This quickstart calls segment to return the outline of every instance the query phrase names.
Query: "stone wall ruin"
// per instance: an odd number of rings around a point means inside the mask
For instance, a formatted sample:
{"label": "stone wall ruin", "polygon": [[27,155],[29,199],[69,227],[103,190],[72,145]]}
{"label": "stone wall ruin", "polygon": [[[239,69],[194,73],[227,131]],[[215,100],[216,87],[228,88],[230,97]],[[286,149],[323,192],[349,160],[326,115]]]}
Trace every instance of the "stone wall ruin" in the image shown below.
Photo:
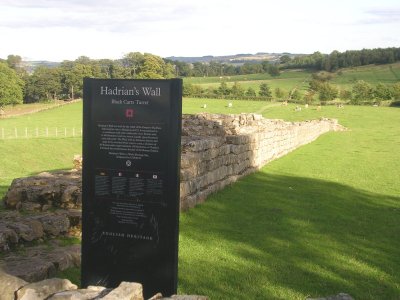
{"label": "stone wall ruin", "polygon": [[[324,119],[300,122],[287,122],[280,120],[274,120],[264,119],[261,115],[253,114],[225,115],[216,114],[199,114],[195,115],[184,115],[182,121],[180,193],[180,204],[181,210],[186,210],[205,200],[208,195],[221,189],[240,178],[259,169],[270,161],[282,156],[305,144],[312,142],[321,135],[329,131],[343,130],[336,120]],[[81,174],[79,169],[82,162],[79,157],[74,157],[75,171],[49,173],[45,172],[33,177],[15,179],[5,197],[4,202],[7,208],[28,211],[45,211],[51,208],[70,209],[81,209]]]}
{"label": "stone wall ruin", "polygon": [[282,156],[305,144],[312,142],[321,135],[329,131],[337,131],[345,129],[335,120],[324,119],[301,122],[287,122],[280,120],[274,120],[264,119],[261,115],[253,114],[227,115],[213,114],[200,114],[183,116],[182,137],[181,172],[180,194],[181,200],[181,210],[186,210],[205,200],[207,196],[244,176],[257,170],[270,161]]}

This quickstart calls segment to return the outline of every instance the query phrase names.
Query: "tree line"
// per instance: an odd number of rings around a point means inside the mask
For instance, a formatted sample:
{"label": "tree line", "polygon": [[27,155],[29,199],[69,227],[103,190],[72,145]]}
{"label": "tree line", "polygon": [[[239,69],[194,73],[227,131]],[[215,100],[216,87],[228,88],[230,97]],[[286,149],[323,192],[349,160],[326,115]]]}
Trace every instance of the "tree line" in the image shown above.
{"label": "tree line", "polygon": [[58,67],[51,67],[41,66],[36,68],[32,74],[28,74],[20,56],[16,55],[9,55],[6,60],[0,60],[0,106],[11,104],[28,103],[60,99],[73,99],[82,97],[83,89],[83,77],[108,78],[137,79],[159,79],[176,77],[174,66],[158,56],[147,53],[132,52],[127,54],[121,59],[116,60],[106,59],[94,60],[83,55],[74,61],[63,61]]}
{"label": "tree line", "polygon": [[230,99],[265,100],[269,101],[274,100],[283,100],[291,102],[309,104],[315,103],[326,104],[328,101],[337,100],[357,105],[376,103],[378,104],[382,101],[389,100],[400,100],[400,83],[392,84],[386,84],[380,83],[373,85],[362,80],[357,81],[348,89],[340,89],[335,85],[329,82],[329,77],[324,74],[314,73],[309,83],[307,90],[302,94],[296,87],[289,91],[284,90],[278,87],[273,89],[266,83],[262,83],[258,86],[257,91],[253,87],[243,88],[238,82],[234,82],[231,87],[223,80],[217,88],[208,87],[207,89],[199,85],[184,83],[183,88],[183,95],[187,97]]}
{"label": "tree line", "polygon": [[240,83],[234,82],[231,87],[224,81],[222,81],[219,86],[220,87],[214,88],[210,87],[204,88],[198,85],[187,83],[183,83],[183,96],[188,97],[210,98],[231,99],[263,100],[272,100],[273,98],[281,100],[284,99],[287,94],[285,91],[278,87],[273,90],[271,88],[267,83],[261,83],[258,87],[257,91],[252,87],[248,87],[247,89],[243,88]]}
{"label": "tree line", "polygon": [[243,75],[263,73],[268,73],[272,76],[280,76],[280,70],[279,63],[273,62],[266,60],[259,63],[247,62],[241,65],[236,65],[212,61],[208,63],[198,62],[191,63],[169,60],[165,60],[169,63],[175,66],[176,76],[183,77],[213,77],[226,76]]}
{"label": "tree line", "polygon": [[393,48],[362,49],[364,50],[352,50],[341,52],[335,50],[328,55],[317,52],[310,55],[298,56],[292,58],[286,54],[280,58],[281,63],[280,67],[283,69],[298,68],[316,70],[324,70],[330,72],[334,72],[341,68],[355,67],[372,64],[388,64],[400,61],[400,48],[391,47]]}
{"label": "tree line", "polygon": [[294,69],[298,68],[316,71],[324,70],[329,72],[333,72],[341,68],[355,67],[372,64],[386,64],[400,61],[400,48],[391,47],[393,48],[381,48],[373,49],[353,50],[341,52],[335,50],[329,54],[323,54],[319,51],[309,55],[294,55],[286,54],[281,56],[278,62],[265,60],[259,63],[253,62],[237,66],[229,64],[212,61],[209,63],[196,62],[192,64],[184,62],[174,61],[168,61],[176,67],[176,75],[184,77],[206,77],[225,76],[242,75],[262,73],[268,73],[272,76],[279,76],[280,70],[289,69]]}
{"label": "tree line", "polygon": [[[9,104],[38,102],[43,100],[70,99],[82,97],[83,77],[135,79],[184,77],[197,76],[225,76],[247,74],[268,73],[272,76],[279,76],[282,69],[298,68],[309,69],[315,71],[324,70],[330,72],[346,67],[355,67],[370,64],[377,64],[392,63],[400,60],[400,48],[379,48],[342,52],[334,51],[328,55],[318,52],[308,55],[292,56],[288,54],[281,56],[279,63],[266,61],[259,63],[245,63],[239,66],[217,62],[204,63],[198,62],[192,64],[164,59],[158,56],[148,53],[131,52],[116,60],[106,59],[97,60],[82,56],[73,61],[64,61],[56,67],[50,67],[42,66],[35,68],[33,74],[28,74],[20,55],[10,55],[4,60],[0,59],[0,106]],[[205,97],[229,97],[265,98],[270,96],[255,94],[253,90],[243,90],[236,86],[234,90],[229,92],[223,88],[215,91],[211,89],[200,91],[199,87],[186,85],[185,94],[192,96],[201,95]],[[321,101],[332,98],[335,93],[335,87],[320,78],[313,78],[312,86],[307,93],[311,99],[317,92]],[[342,93],[341,98],[351,99],[348,95],[351,91],[337,91],[336,96]],[[287,96],[298,96],[299,91],[295,89]],[[392,88],[387,88],[391,91],[392,97],[396,94]],[[374,92],[373,97],[377,97],[380,92]],[[368,100],[372,97],[370,92]],[[383,90],[382,85],[379,90]]]}

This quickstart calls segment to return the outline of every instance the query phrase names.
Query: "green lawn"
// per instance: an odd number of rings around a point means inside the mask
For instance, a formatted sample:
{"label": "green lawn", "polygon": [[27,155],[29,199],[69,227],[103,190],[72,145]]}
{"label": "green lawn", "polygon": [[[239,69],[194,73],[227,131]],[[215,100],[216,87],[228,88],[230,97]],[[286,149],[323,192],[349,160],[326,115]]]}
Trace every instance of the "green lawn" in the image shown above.
{"label": "green lawn", "polygon": [[[398,156],[400,152],[400,108],[346,106],[342,109],[324,105],[320,111],[312,107],[295,113],[294,106],[283,107],[276,103],[258,101],[232,101],[233,107],[227,108],[228,100],[185,99],[183,111],[189,113],[205,111],[227,113],[258,112],[269,118],[279,118],[293,121],[323,117],[336,117],[350,131],[325,134],[316,141],[270,163],[259,172],[249,176],[213,195],[203,204],[180,216],[179,293],[206,294],[212,299],[302,299],[345,292],[349,293],[356,299],[400,299],[400,181],[399,177],[400,163]],[[73,155],[81,151],[81,138],[43,138],[39,139],[0,140],[0,194],[4,193],[12,178],[47,170],[71,168]],[[72,126],[81,126],[81,102],[69,106],[24,117],[0,121],[0,126],[27,126],[63,124],[62,118]],[[68,276],[77,277],[77,270],[71,270]]]}
{"label": "green lawn", "polygon": [[400,299],[400,185],[398,173],[400,166],[398,155],[400,148],[398,133],[400,126],[400,110],[395,108],[349,107],[340,110],[335,107],[323,107],[321,111],[310,109],[295,113],[292,107],[272,107],[263,115],[293,120],[319,116],[336,117],[351,131],[325,134],[317,140],[266,166],[259,172],[249,176],[209,198],[207,202],[181,215],[180,256],[180,293],[207,294],[213,299],[300,299],[347,292],[357,299]]}
{"label": "green lawn", "polygon": [[[82,124],[82,102],[78,102],[49,110],[23,116],[4,119],[0,119],[0,198],[3,196],[11,182],[13,178],[32,175],[46,170],[65,169],[71,169],[74,154],[80,154],[82,145],[81,137],[61,137],[64,133],[64,128],[68,127],[68,134],[70,135],[72,128],[76,128],[77,136]],[[26,138],[22,138],[25,133],[25,128],[28,128],[28,135],[35,134],[36,127],[40,129],[40,133],[43,137],[46,126],[49,130],[49,135],[54,136],[55,127],[59,129],[59,137]],[[1,139],[1,131],[3,127],[6,136],[12,134],[16,127],[20,137],[18,139],[12,138]]]}

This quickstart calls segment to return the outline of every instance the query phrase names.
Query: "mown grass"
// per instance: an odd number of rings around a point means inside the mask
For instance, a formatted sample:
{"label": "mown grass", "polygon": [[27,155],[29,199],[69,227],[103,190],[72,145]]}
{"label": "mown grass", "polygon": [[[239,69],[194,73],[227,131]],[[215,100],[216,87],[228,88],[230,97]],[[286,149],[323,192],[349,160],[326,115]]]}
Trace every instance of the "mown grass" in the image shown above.
{"label": "mown grass", "polygon": [[[15,178],[27,176],[48,170],[67,169],[71,169],[73,166],[72,162],[74,154],[80,154],[82,145],[81,137],[57,138],[30,138],[26,139],[21,137],[17,139],[0,139],[0,198],[2,198],[11,182]],[[6,132],[17,128],[21,133],[26,128],[54,128],[75,127],[80,129],[82,125],[82,102],[72,104],[33,114],[10,118],[0,120],[0,129],[4,128]]]}
{"label": "mown grass", "polygon": [[[279,118],[293,121],[323,117],[336,117],[350,131],[325,134],[315,141],[266,166],[259,172],[249,176],[213,195],[203,204],[181,215],[180,228],[179,279],[179,293],[206,294],[212,299],[301,299],[345,292],[349,293],[356,299],[400,299],[400,184],[398,175],[400,144],[398,129],[400,125],[400,109],[394,108],[346,106],[342,109],[325,105],[320,111],[312,107],[295,113],[294,106],[283,107],[276,103],[249,101],[233,101],[233,108],[227,108],[228,101],[207,99],[185,99],[183,112],[190,113],[203,111],[202,104],[206,103],[209,112],[234,113],[257,111],[269,118]],[[72,168],[72,154],[80,153],[81,140],[77,138],[60,138],[54,139],[0,140],[0,179],[3,193],[13,177],[19,177],[46,170]],[[58,109],[43,118],[44,111],[31,119],[32,124],[52,124],[67,115],[69,123],[80,124],[81,116],[81,103],[70,105],[71,111]],[[79,282],[79,269],[75,268],[59,274]],[[13,121],[15,126],[26,121],[24,116]]]}
{"label": "mown grass", "polygon": [[78,102],[42,111],[37,113],[16,117],[0,119],[0,128],[14,128],[23,129],[27,127],[32,129],[33,128],[42,128],[46,127],[53,128],[57,127],[61,129],[66,127],[69,128],[75,127],[80,129],[82,126],[82,102]]}
{"label": "mown grass", "polygon": [[294,112],[293,107],[273,107],[263,114],[267,116],[294,120],[323,115],[330,117],[336,116],[351,131],[325,134],[317,140],[266,166],[259,172],[243,179],[209,198],[207,202],[181,215],[180,238],[180,292],[205,294],[214,299],[302,299],[345,292],[349,293],[356,299],[400,299],[400,184],[398,174],[400,163],[397,157],[400,147],[398,132],[400,124],[400,110],[393,108],[349,107],[339,110],[334,107],[323,107],[322,111],[312,110]]}

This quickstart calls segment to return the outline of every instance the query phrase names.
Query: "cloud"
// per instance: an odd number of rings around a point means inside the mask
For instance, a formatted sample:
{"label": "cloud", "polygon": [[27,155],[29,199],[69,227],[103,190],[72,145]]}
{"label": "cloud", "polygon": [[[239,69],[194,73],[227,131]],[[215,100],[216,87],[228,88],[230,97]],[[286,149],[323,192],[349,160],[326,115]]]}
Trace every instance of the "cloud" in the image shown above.
{"label": "cloud", "polygon": [[126,32],[147,26],[155,26],[164,23],[171,23],[184,21],[195,15],[198,9],[195,5],[191,5],[179,0],[174,2],[150,1],[139,0],[134,1],[122,0],[117,2],[110,0],[87,0],[83,1],[75,0],[63,0],[59,1],[43,0],[34,1],[18,0],[6,0],[1,2],[0,7],[0,27],[7,28],[57,28],[62,27],[66,28],[91,29],[114,32]]}
{"label": "cloud", "polygon": [[361,21],[361,23],[366,24],[383,24],[400,23],[400,7],[394,7],[390,8],[379,8],[367,10],[365,13],[369,16],[367,18]]}

